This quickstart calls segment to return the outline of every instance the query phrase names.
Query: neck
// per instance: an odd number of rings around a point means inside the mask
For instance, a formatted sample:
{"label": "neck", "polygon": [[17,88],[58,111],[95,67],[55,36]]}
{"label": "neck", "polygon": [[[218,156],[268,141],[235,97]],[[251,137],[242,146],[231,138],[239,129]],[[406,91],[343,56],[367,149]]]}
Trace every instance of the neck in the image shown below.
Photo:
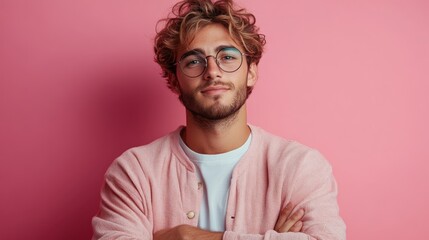
{"label": "neck", "polygon": [[196,152],[204,154],[217,154],[227,152],[236,149],[244,144],[249,136],[250,130],[247,124],[247,116],[246,105],[244,104],[236,114],[225,119],[217,120],[210,120],[197,118],[189,111],[186,112],[186,118],[187,126],[182,132],[182,138],[189,148]]}

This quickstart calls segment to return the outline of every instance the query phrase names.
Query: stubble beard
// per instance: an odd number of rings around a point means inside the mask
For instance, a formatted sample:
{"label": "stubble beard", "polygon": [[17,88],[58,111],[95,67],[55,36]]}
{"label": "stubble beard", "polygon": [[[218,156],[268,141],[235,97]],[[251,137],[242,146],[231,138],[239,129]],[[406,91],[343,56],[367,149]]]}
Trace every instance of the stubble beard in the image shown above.
{"label": "stubble beard", "polygon": [[[179,97],[180,100],[185,107],[192,115],[195,120],[202,126],[208,127],[212,127],[219,124],[226,125],[235,119],[238,113],[241,108],[245,103],[247,99],[248,95],[246,86],[242,87],[240,86],[233,99],[231,103],[227,105],[222,104],[218,101],[222,96],[218,95],[213,97],[214,104],[208,106],[204,106],[197,101],[195,97],[195,93],[199,92],[201,88],[197,89],[194,94],[190,93],[181,93]],[[227,84],[230,89],[230,91],[234,91],[235,88],[233,84]],[[219,85],[217,82],[210,85]]]}

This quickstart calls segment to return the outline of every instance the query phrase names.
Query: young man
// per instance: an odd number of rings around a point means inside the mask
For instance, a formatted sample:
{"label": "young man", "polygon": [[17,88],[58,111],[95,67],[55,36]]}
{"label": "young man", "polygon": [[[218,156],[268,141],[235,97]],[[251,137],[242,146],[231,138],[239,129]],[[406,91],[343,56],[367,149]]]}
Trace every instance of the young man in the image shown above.
{"label": "young man", "polygon": [[169,86],[179,97],[186,109],[186,125],[167,135],[147,145],[131,149],[115,160],[106,173],[100,210],[93,220],[94,234],[93,239],[244,239],[274,239],[295,240],[302,239],[345,240],[345,224],[339,215],[336,184],[330,166],[318,152],[294,141],[288,141],[270,134],[259,128],[247,124],[246,101],[257,79],[257,67],[265,41],[254,24],[254,16],[241,9],[236,9],[231,0],[224,0],[213,3],[209,0],[185,0],[177,4],[173,9],[174,16],[166,20],[166,25],[157,35],[155,41],[156,61],[160,64]]}

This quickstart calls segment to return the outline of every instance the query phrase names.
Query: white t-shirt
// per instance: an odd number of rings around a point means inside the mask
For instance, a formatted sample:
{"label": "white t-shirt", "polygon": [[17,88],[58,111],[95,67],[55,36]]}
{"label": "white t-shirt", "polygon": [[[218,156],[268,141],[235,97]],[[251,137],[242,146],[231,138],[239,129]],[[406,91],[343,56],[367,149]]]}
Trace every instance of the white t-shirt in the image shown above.
{"label": "white t-shirt", "polygon": [[250,134],[246,142],[241,147],[225,153],[219,154],[200,154],[190,149],[180,137],[179,143],[186,154],[195,165],[197,168],[198,176],[204,185],[203,200],[201,205],[198,223],[199,227],[205,230],[225,232],[225,220],[226,210],[232,172],[235,166],[250,146],[252,136]]}

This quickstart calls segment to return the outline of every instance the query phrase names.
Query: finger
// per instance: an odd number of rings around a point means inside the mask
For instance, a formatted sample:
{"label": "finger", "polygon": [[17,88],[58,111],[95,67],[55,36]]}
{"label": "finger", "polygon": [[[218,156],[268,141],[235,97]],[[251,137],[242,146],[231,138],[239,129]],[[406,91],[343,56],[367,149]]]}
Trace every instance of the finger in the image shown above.
{"label": "finger", "polygon": [[305,213],[303,209],[300,209],[294,213],[289,217],[288,218],[284,224],[280,227],[278,232],[288,232],[292,226],[296,223],[301,220]]}
{"label": "finger", "polygon": [[301,231],[303,226],[303,222],[301,220],[297,222],[289,229],[289,232],[299,232]]}
{"label": "finger", "polygon": [[282,210],[279,215],[278,219],[274,228],[276,231],[283,226],[285,222],[291,213],[293,208],[293,205],[290,203],[288,203]]}

